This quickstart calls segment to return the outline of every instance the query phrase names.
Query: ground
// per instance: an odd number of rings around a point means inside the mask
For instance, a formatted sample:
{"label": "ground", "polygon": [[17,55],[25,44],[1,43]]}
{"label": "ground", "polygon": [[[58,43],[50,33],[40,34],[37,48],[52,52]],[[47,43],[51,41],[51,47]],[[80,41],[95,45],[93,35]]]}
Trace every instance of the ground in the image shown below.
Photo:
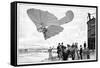
{"label": "ground", "polygon": [[[35,52],[31,53],[21,54],[17,57],[18,64],[31,64],[38,63],[47,62],[45,63],[57,61],[63,61],[58,59],[60,58],[57,58],[57,53],[53,53],[53,55],[52,59],[47,58],[49,57],[48,51],[47,53],[35,53],[37,52],[33,53]],[[91,51],[90,56],[90,60],[95,60],[96,59],[96,55],[95,51]],[[65,61],[69,61],[67,62],[72,61],[74,61],[70,58],[67,58],[69,59]],[[82,59],[85,60],[87,59]],[[80,61],[80,60],[79,59],[79,61]]]}

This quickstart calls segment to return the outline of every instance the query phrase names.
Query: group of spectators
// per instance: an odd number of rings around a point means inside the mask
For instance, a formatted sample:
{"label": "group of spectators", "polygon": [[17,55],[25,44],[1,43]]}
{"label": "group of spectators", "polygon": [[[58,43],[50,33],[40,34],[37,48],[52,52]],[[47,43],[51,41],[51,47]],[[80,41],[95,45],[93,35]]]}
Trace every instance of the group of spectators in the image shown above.
{"label": "group of spectators", "polygon": [[78,43],[74,43],[71,45],[67,44],[67,46],[64,46],[63,41],[62,43],[58,43],[57,50],[57,55],[59,56],[56,56],[60,59],[58,60],[68,60],[70,58],[73,60],[79,60],[86,59],[90,59],[90,52],[88,48],[87,46],[86,48],[86,43],[83,44],[83,48],[81,44],[79,48],[78,45]]}

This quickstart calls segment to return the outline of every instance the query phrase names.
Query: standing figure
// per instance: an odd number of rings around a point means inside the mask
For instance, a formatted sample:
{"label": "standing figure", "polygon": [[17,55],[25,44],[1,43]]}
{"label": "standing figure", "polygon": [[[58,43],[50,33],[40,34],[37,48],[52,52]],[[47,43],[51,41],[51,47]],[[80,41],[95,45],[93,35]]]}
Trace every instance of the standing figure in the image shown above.
{"label": "standing figure", "polygon": [[52,49],[54,49],[50,47],[48,50],[49,54],[49,59],[52,60]]}
{"label": "standing figure", "polygon": [[61,50],[60,43],[58,43],[57,50],[58,57],[60,60],[60,54]]}
{"label": "standing figure", "polygon": [[86,47],[86,43],[84,43],[84,49],[83,56],[84,54],[84,59],[90,59],[90,53],[88,47]]}
{"label": "standing figure", "polygon": [[91,18],[91,14],[89,12],[88,15],[89,21]]}
{"label": "standing figure", "polygon": [[83,53],[82,45],[80,45],[80,58],[82,61],[83,58],[82,52]]}
{"label": "standing figure", "polygon": [[90,52],[88,46],[87,49],[87,59],[90,59]]}
{"label": "standing figure", "polygon": [[71,45],[67,44],[66,53],[66,60],[68,60],[70,55],[70,46]]}
{"label": "standing figure", "polygon": [[61,44],[61,48],[62,58],[63,60],[66,56],[66,48],[63,44],[63,42]]}
{"label": "standing figure", "polygon": [[58,44],[57,51],[59,60],[62,60],[62,56],[63,58],[62,53],[62,46],[59,42]]}
{"label": "standing figure", "polygon": [[74,42],[71,47],[71,54],[72,60],[75,60],[75,49]]}
{"label": "standing figure", "polygon": [[78,60],[79,58],[78,47],[78,43],[75,43],[75,60]]}
{"label": "standing figure", "polygon": [[68,56],[66,47],[64,47],[64,50],[62,52],[62,57],[63,55],[62,59],[64,60],[68,60]]}

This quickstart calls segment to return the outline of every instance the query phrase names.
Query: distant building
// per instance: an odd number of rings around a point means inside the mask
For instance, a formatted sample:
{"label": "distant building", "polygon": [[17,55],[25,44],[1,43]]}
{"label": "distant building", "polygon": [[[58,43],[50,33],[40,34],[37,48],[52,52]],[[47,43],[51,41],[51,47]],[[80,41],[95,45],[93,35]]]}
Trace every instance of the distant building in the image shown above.
{"label": "distant building", "polygon": [[88,13],[89,21],[87,22],[88,28],[88,48],[91,49],[95,49],[95,35],[96,37],[95,33],[96,35],[95,30],[95,25],[96,21],[95,23],[96,19],[94,18],[95,17],[91,18],[91,14]]}

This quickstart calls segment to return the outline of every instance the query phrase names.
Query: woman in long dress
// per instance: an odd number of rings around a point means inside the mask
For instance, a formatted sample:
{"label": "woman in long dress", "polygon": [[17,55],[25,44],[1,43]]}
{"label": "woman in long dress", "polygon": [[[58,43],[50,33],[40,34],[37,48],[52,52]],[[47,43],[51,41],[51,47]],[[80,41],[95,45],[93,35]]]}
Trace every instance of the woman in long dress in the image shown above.
{"label": "woman in long dress", "polygon": [[75,60],[78,60],[79,59],[79,55],[78,51],[79,51],[76,43],[75,48]]}
{"label": "woman in long dress", "polygon": [[48,50],[49,54],[49,59],[52,60],[52,49],[54,49],[50,47]]}

